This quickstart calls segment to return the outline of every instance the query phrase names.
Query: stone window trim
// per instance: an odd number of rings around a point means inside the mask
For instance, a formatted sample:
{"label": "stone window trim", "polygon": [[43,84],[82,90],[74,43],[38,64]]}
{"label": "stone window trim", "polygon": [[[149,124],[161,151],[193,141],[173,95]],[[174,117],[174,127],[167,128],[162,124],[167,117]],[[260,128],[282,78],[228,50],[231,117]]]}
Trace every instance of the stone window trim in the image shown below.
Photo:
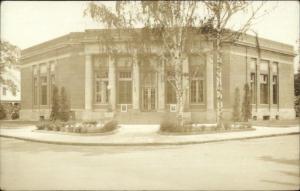
{"label": "stone window trim", "polygon": [[[192,64],[191,61],[191,57],[189,60],[189,76],[188,81],[189,79],[189,89],[188,87],[189,95],[189,104],[192,105],[196,106],[197,105],[205,105],[206,103],[206,90],[207,92],[206,78],[207,75],[206,70],[207,65],[206,67],[207,62],[206,57],[202,57],[202,62],[198,63],[199,62]],[[193,88],[193,84],[195,81],[196,85],[195,88],[196,88],[195,92],[194,92]],[[193,93],[195,93],[196,93],[196,100],[193,100]],[[202,98],[198,96],[201,96],[198,94],[202,94]],[[201,90],[202,87],[202,92]]]}

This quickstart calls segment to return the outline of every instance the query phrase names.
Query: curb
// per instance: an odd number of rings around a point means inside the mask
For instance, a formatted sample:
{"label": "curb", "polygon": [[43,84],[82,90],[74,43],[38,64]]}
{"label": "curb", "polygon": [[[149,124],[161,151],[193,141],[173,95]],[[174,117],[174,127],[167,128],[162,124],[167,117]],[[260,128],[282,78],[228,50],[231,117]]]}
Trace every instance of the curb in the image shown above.
{"label": "curb", "polygon": [[151,142],[147,143],[143,142],[137,143],[86,143],[72,142],[52,141],[43,140],[28,138],[19,137],[7,135],[0,135],[0,137],[9,138],[26,141],[34,142],[51,144],[60,145],[84,146],[163,146],[182,145],[201,144],[217,142],[234,141],[244,140],[262,138],[272,137],[283,136],[300,134],[300,132],[290,132],[292,133],[288,133],[274,134],[257,136],[249,137],[234,138],[228,139],[211,140],[205,141],[196,141],[176,142]]}

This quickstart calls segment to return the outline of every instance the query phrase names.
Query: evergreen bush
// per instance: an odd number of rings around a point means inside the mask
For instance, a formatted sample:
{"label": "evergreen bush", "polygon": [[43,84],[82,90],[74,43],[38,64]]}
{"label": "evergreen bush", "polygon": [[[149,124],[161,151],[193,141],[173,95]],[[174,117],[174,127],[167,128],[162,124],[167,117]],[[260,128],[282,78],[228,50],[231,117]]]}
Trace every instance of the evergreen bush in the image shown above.
{"label": "evergreen bush", "polygon": [[60,113],[59,111],[60,120],[64,121],[68,121],[70,117],[70,112],[69,105],[67,97],[66,91],[64,87],[61,88],[60,105]]}
{"label": "evergreen bush", "polygon": [[0,119],[5,119],[6,117],[6,112],[2,104],[0,102]]}
{"label": "evergreen bush", "polygon": [[54,85],[52,95],[52,105],[50,118],[52,121],[56,121],[59,117],[60,104],[59,101],[59,92],[58,88]]}
{"label": "evergreen bush", "polygon": [[233,109],[232,118],[233,122],[237,122],[240,121],[240,91],[238,87],[235,89],[234,102]]}
{"label": "evergreen bush", "polygon": [[242,106],[242,112],[241,110],[242,117],[242,121],[247,122],[248,122],[249,119],[251,119],[252,113],[251,96],[249,85],[246,83],[244,86],[244,96]]}

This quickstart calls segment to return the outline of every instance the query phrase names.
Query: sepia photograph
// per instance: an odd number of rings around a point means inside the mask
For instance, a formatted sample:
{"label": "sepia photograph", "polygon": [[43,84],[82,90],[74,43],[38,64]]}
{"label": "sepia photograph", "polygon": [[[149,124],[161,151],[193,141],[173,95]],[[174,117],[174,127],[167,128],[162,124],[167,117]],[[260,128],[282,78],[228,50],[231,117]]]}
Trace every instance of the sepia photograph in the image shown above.
{"label": "sepia photograph", "polygon": [[0,66],[0,190],[294,190],[300,190],[300,23],[300,1],[262,1],[228,0],[172,1],[158,0],[154,1],[1,1],[0,19],[1,23]]}

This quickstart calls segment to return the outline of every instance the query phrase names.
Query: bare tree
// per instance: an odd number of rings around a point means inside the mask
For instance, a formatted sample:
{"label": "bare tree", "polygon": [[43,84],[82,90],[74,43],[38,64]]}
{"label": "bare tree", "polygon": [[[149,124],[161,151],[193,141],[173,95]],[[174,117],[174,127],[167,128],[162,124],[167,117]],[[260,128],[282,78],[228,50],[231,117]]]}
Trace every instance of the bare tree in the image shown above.
{"label": "bare tree", "polygon": [[[222,67],[223,63],[222,58],[222,45],[227,44],[233,43],[238,40],[249,30],[253,23],[259,17],[264,16],[259,14],[263,7],[265,2],[238,1],[204,1],[205,6],[207,11],[208,21],[205,26],[202,30],[202,32],[206,33],[208,38],[216,42],[216,51],[215,49],[217,59],[216,70],[216,76],[217,110],[217,123],[219,128],[223,128],[223,104],[222,81]],[[236,16],[242,13],[249,16],[236,28],[231,23],[235,16]]]}
{"label": "bare tree", "polygon": [[[92,2],[84,12],[100,23],[105,24],[109,29],[129,30],[131,35],[137,39],[134,43],[128,43],[133,54],[139,54],[148,52],[154,42],[160,45],[159,58],[170,65],[171,71],[165,77],[173,87],[176,93],[177,103],[177,125],[183,127],[184,93],[189,85],[184,83],[189,80],[183,80],[189,78],[189,74],[184,72],[183,65],[187,60],[188,53],[191,47],[189,42],[193,26],[194,27],[201,27],[203,23],[197,13],[197,9],[199,13],[200,2],[194,1],[118,1],[114,10],[109,10],[106,6],[93,3]],[[140,26],[141,30],[135,30],[136,26]]]}

